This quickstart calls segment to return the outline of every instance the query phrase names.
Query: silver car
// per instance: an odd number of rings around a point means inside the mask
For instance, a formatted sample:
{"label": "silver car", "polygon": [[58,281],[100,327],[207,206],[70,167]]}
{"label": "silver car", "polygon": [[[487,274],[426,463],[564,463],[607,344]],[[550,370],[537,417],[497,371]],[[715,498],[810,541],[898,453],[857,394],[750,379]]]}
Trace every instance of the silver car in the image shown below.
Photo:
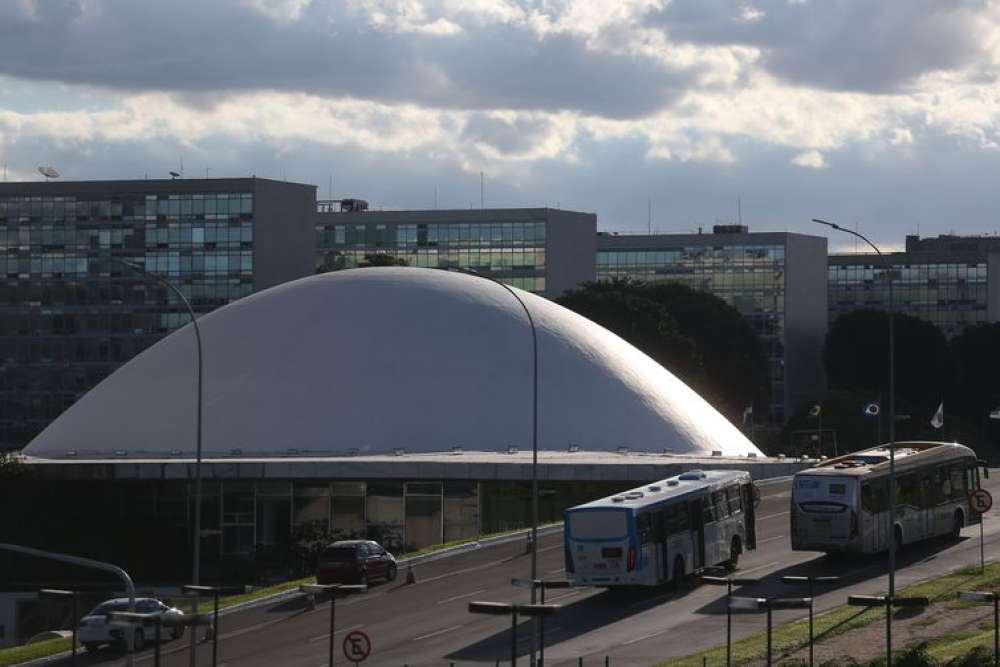
{"label": "silver car", "polygon": [[[107,613],[119,611],[128,611],[129,603],[128,598],[117,598],[103,602],[81,619],[77,634],[78,641],[89,651],[96,651],[103,644],[114,644],[125,647],[127,640],[127,632],[134,632],[134,649],[138,651],[144,647],[146,641],[154,639],[154,628],[150,626],[132,626],[120,623],[108,623]],[[153,598],[136,598],[134,611],[138,613],[163,613],[162,637],[177,639],[184,635],[184,627],[170,622],[184,616],[182,611]]]}

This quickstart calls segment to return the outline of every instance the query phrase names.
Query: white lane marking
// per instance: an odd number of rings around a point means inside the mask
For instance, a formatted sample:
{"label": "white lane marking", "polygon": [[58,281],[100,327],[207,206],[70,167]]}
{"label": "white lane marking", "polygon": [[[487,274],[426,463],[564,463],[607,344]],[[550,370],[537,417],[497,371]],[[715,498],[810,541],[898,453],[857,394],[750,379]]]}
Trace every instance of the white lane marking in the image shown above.
{"label": "white lane marking", "polygon": [[762,521],[782,516],[786,515],[790,513],[790,511],[783,511],[785,512],[780,512],[773,514],[757,518],[757,521]]}
{"label": "white lane marking", "polygon": [[[335,635],[345,633],[354,630],[362,628],[364,626],[359,624],[344,629],[338,630],[334,633]],[[329,639],[329,635],[328,633],[310,639],[309,642],[315,642]]]}
{"label": "white lane marking", "polygon": [[564,572],[564,568],[559,568],[559,569],[547,571],[545,574],[556,574]]}
{"label": "white lane marking", "polygon": [[499,559],[485,564],[457,570],[444,574],[424,579],[417,579],[417,585],[428,583],[457,575],[485,569],[505,563],[507,559]]}
{"label": "white lane marking", "polygon": [[454,601],[459,600],[463,598],[472,596],[484,592],[489,589],[484,588],[471,592],[455,596],[440,600],[435,604],[439,605]]}
{"label": "white lane marking", "polygon": [[656,637],[671,631],[672,630],[663,630],[636,638],[623,643],[622,646],[626,646],[646,640],[652,638]]}
{"label": "white lane marking", "polygon": [[755,571],[782,564],[782,561],[776,561],[768,563],[756,567],[744,570],[745,569],[741,569],[737,571],[740,574],[744,574]]}
{"label": "white lane marking", "polygon": [[453,631],[463,627],[463,624],[458,625],[427,634],[416,637],[410,641],[417,641],[421,640],[426,639]]}
{"label": "white lane marking", "polygon": [[763,540],[759,540],[757,541],[757,545],[765,544],[766,543],[777,540],[782,539],[788,537],[784,535],[779,535],[779,536],[768,538]]}

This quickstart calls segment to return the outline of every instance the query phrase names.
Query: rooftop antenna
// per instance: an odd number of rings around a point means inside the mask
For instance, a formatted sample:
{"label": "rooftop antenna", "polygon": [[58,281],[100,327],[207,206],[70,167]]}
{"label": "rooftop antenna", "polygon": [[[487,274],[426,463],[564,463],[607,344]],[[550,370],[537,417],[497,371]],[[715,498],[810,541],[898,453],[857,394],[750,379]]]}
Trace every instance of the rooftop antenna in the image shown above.
{"label": "rooftop antenna", "polygon": [[648,235],[652,235],[652,218],[651,199],[648,199],[647,202],[648,207],[647,216],[647,231]]}
{"label": "rooftop antenna", "polygon": [[742,225],[741,201],[741,200],[740,196],[739,198],[738,196],[738,225]]}
{"label": "rooftop antenna", "polygon": [[433,208],[436,209],[438,208],[438,193],[437,186],[435,186],[434,189]]}
{"label": "rooftop antenna", "polygon": [[52,178],[56,178],[61,177],[57,170],[50,166],[38,166],[37,168],[38,172],[44,176],[47,182]]}
{"label": "rooftop antenna", "polygon": [[333,194],[332,190],[333,186],[333,176],[332,171],[329,175],[329,179],[328,196],[332,201],[333,198]]}
{"label": "rooftop antenna", "polygon": [[181,157],[180,156],[179,165],[179,172],[180,176],[183,176],[184,172],[183,158]]}
{"label": "rooftop antenna", "polygon": [[481,182],[481,210],[484,209],[484,175],[483,171],[480,172]]}

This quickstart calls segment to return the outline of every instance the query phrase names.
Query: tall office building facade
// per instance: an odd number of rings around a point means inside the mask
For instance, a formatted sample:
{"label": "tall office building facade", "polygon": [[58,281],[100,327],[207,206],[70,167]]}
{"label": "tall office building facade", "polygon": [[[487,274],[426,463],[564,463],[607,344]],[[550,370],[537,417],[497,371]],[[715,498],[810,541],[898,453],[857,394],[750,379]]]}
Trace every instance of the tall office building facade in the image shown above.
{"label": "tall office building facade", "polygon": [[370,260],[372,255],[385,255],[417,267],[470,269],[483,275],[552,299],[584,282],[593,280],[596,242],[596,215],[548,208],[395,211],[341,210],[339,206],[320,201],[315,226],[316,241],[315,270],[321,272],[356,267]]}
{"label": "tall office building facade", "polygon": [[204,313],[258,290],[310,274],[313,267],[313,217],[315,213],[315,186],[248,178],[227,179],[0,183],[0,448],[20,448],[108,374],[171,331],[189,322],[187,310],[166,287],[111,260],[111,256],[141,266],[178,286],[197,313]]}
{"label": "tall office building facade", "polygon": [[[905,252],[887,253],[883,256],[892,269],[892,300],[896,311],[931,322],[948,337],[959,334],[966,326],[1000,320],[1000,237],[967,237],[947,235],[924,239],[917,236],[906,236]],[[831,323],[843,313],[860,308],[888,309],[890,304],[889,283],[884,262],[875,253],[859,254],[838,254],[830,256],[828,278],[830,318]]]}
{"label": "tall office building facade", "polygon": [[676,282],[714,294],[733,306],[746,318],[760,338],[767,358],[770,398],[766,422],[779,426],[807,401],[822,394],[824,383],[821,362],[821,352],[827,325],[826,278],[827,245],[825,238],[787,233],[750,233],[745,226],[716,226],[711,234],[618,235],[599,234],[596,267],[598,281],[629,277],[644,282]]}

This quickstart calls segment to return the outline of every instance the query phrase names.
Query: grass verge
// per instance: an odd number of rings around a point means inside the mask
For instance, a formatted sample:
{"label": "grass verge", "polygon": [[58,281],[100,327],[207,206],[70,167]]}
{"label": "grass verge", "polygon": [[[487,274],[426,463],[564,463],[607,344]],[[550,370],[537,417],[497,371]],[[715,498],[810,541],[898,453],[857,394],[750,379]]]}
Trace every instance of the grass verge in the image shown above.
{"label": "grass verge", "polygon": [[71,650],[71,638],[57,639],[0,650],[0,667],[6,667]]}
{"label": "grass verge", "polygon": [[[1000,586],[1000,563],[989,563],[981,574],[978,567],[966,567],[946,575],[899,589],[899,596],[926,596],[934,603],[949,602],[949,606],[959,590],[997,590]],[[872,608],[852,607],[845,604],[816,616],[814,620],[815,638],[817,642],[886,618],[884,608]],[[807,646],[808,640],[808,618],[803,618],[774,626],[772,633],[772,649],[775,656]],[[963,653],[979,643],[992,647],[992,629],[971,635],[952,636],[931,643],[930,652],[936,657],[953,657]],[[732,643],[732,664],[739,664],[762,658],[766,655],[766,632],[761,632]],[[709,664],[725,663],[725,645],[661,663],[656,667],[701,667],[705,658]],[[904,608],[895,613],[901,617],[913,613],[912,609]],[[720,630],[724,630],[726,620],[720,615]]]}

